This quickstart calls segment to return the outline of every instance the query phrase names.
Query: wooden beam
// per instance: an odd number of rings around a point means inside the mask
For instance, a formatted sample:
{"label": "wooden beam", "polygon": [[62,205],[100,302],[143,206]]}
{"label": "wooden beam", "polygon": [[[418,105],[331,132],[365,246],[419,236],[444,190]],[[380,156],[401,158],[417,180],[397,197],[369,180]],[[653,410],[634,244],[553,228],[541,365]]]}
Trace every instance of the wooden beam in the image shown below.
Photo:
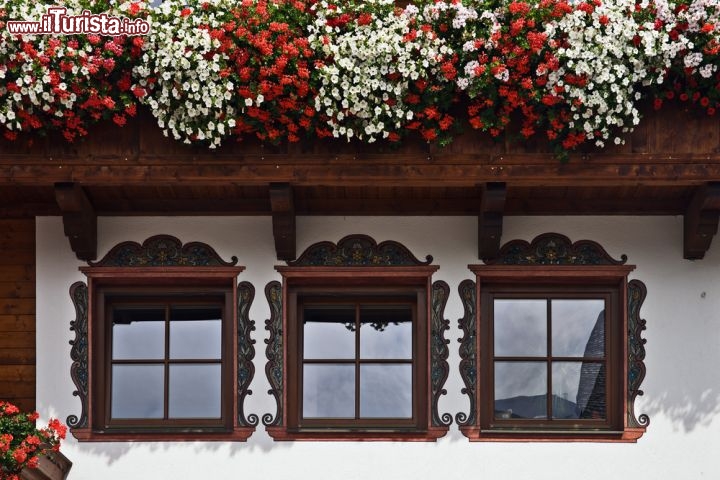
{"label": "wooden beam", "polygon": [[503,222],[503,215],[505,207],[507,192],[505,183],[497,182],[491,182],[481,186],[481,192],[480,213],[478,217],[478,257],[483,260],[493,258],[499,253]]}
{"label": "wooden beam", "polygon": [[720,182],[709,182],[703,186],[698,188],[690,202],[684,217],[684,258],[691,260],[702,259],[710,247],[713,237],[717,232],[720,219]]}
{"label": "wooden beam", "polygon": [[0,185],[40,186],[63,182],[77,182],[87,186],[175,185],[194,186],[219,186],[231,183],[246,186],[263,186],[272,183],[287,183],[297,186],[337,186],[434,187],[440,182],[447,187],[470,187],[489,182],[503,182],[513,186],[688,186],[698,186],[710,181],[720,181],[720,154],[702,155],[596,154],[591,159],[573,155],[566,164],[547,154],[509,154],[503,155],[443,153],[429,156],[394,154],[338,155],[327,154],[207,155],[137,155],[133,157],[112,156],[76,156],[50,157],[20,154],[8,154],[0,158]]}
{"label": "wooden beam", "polygon": [[293,191],[291,185],[287,183],[270,183],[270,201],[272,213],[273,233],[275,244],[277,259],[287,261],[292,260],[296,258],[296,218],[293,195]]}
{"label": "wooden beam", "polygon": [[69,182],[55,183],[55,197],[63,216],[64,231],[70,242],[71,247],[78,259],[86,261],[95,260],[97,256],[97,216],[94,208],[82,187],[77,183]]}

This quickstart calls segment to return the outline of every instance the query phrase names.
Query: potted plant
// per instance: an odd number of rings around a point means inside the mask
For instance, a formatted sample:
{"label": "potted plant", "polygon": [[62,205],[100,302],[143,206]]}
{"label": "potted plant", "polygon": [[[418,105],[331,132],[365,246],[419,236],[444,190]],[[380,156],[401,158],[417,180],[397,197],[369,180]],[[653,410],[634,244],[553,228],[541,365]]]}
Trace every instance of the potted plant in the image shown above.
{"label": "potted plant", "polygon": [[[65,478],[69,469],[69,462],[58,460],[60,444],[61,440],[65,438],[67,427],[56,419],[51,419],[47,427],[39,429],[36,424],[38,413],[23,413],[15,405],[0,401],[0,480],[16,480],[34,478]],[[34,475],[41,463],[41,459],[45,459],[52,456],[56,461],[52,462],[60,474],[46,475]]]}

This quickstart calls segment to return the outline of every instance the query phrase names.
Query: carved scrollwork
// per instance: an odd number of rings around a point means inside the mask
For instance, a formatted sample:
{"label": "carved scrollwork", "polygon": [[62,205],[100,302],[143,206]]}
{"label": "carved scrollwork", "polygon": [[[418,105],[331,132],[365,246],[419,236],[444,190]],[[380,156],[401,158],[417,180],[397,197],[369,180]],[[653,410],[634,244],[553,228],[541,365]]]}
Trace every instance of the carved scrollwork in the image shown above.
{"label": "carved scrollwork", "polygon": [[69,342],[72,347],[70,355],[73,362],[71,368],[71,376],[76,388],[72,395],[79,397],[81,402],[81,416],[71,415],[67,417],[66,422],[71,429],[88,427],[88,389],[89,379],[88,356],[89,352],[88,337],[88,286],[83,282],[76,282],[70,288],[69,292],[75,308],[76,319],[70,322],[70,330],[75,332],[75,338]]}
{"label": "carved scrollwork", "polygon": [[646,339],[641,338],[643,332],[646,328],[646,321],[640,317],[640,310],[647,293],[645,285],[640,280],[631,280],[628,284],[628,393],[627,404],[628,426],[633,427],[647,427],[650,422],[649,416],[645,414],[636,417],[634,407],[636,397],[644,394],[640,387],[645,376],[646,370],[644,362]]}
{"label": "carved scrollwork", "polygon": [[627,255],[622,255],[620,260],[613,259],[598,243],[588,240],[582,240],[572,243],[568,237],[557,233],[546,233],[536,237],[531,243],[521,240],[514,240],[505,244],[500,250],[499,254],[496,258],[484,260],[486,264],[510,265],[613,265],[624,264],[627,260]]}
{"label": "carved scrollwork", "polygon": [[255,355],[255,340],[251,338],[251,332],[255,330],[255,322],[249,318],[249,311],[255,296],[255,287],[250,283],[245,281],[238,284],[237,292],[238,298],[237,316],[238,326],[237,386],[238,392],[238,422],[240,426],[247,426],[254,427],[260,422],[257,415],[251,414],[246,418],[244,412],[244,403],[246,396],[253,394],[249,387],[254,375],[255,369],[252,361]]}
{"label": "carved scrollwork", "polygon": [[379,244],[369,236],[356,234],[344,237],[336,244],[329,242],[322,242],[316,243],[307,248],[297,260],[287,263],[291,266],[408,266],[429,265],[432,261],[432,256],[426,256],[426,261],[422,262],[413,255],[406,246],[394,241],[384,241]]}
{"label": "carved scrollwork", "polygon": [[449,373],[449,365],[447,361],[449,354],[449,340],[445,339],[445,331],[449,329],[449,321],[444,318],[444,311],[449,295],[450,289],[447,283],[443,281],[437,281],[432,284],[431,306],[432,310],[431,329],[431,377],[432,399],[431,409],[433,426],[449,426],[452,422],[452,416],[446,413],[440,416],[438,403],[440,397],[448,392],[443,388]]}
{"label": "carved scrollwork", "polygon": [[157,235],[147,239],[141,244],[131,241],[123,242],[113,247],[99,262],[88,262],[92,266],[138,267],[207,266],[234,266],[238,260],[234,255],[231,262],[225,262],[213,248],[203,242],[191,242],[183,245],[181,241],[174,236],[166,235]]}
{"label": "carved scrollwork", "polygon": [[271,281],[265,288],[265,294],[269,304],[271,313],[270,319],[266,319],[266,328],[270,333],[270,338],[265,340],[266,345],[266,356],[268,360],[265,367],[267,378],[272,388],[267,392],[274,396],[277,404],[277,411],[275,416],[269,413],[263,414],[262,421],[265,426],[282,426],[283,410],[283,345],[282,284],[277,281]]}
{"label": "carved scrollwork", "polygon": [[458,322],[463,332],[463,337],[457,340],[461,343],[459,351],[460,357],[460,372],[465,386],[460,392],[468,395],[470,406],[469,413],[460,412],[456,414],[455,420],[457,424],[462,426],[473,425],[476,421],[476,401],[477,369],[476,332],[476,283],[471,280],[464,280],[459,286],[459,292],[464,308],[464,316]]}

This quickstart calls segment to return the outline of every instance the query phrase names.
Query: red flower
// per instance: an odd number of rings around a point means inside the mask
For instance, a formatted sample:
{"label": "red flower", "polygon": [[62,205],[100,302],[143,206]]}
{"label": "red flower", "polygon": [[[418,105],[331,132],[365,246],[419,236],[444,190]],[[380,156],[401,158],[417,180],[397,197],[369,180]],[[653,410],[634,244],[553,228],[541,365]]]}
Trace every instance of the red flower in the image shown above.
{"label": "red flower", "polygon": [[187,7],[181,10],[180,14],[182,17],[186,17],[190,15],[192,12],[193,11],[189,8]]}
{"label": "red flower", "polygon": [[22,464],[27,458],[27,454],[25,449],[21,447],[19,447],[13,452],[12,456],[13,458],[18,464]]}

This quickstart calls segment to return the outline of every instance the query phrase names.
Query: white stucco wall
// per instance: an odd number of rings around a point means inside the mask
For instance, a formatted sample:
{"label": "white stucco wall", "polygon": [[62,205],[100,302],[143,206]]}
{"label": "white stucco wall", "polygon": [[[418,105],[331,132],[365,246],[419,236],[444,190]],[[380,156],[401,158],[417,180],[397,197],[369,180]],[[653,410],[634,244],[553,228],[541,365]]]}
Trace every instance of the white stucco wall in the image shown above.
{"label": "white stucco wall", "polygon": [[[569,236],[571,240],[590,239],[601,243],[615,259],[624,253],[637,268],[630,277],[643,280],[649,292],[640,314],[647,320],[647,374],[636,412],[650,414],[651,426],[637,444],[553,443],[469,443],[453,424],[448,435],[436,443],[273,442],[261,425],[247,443],[208,442],[138,443],[78,443],[70,435],[62,450],[74,463],[70,480],[181,479],[205,478],[290,479],[423,479],[427,478],[524,479],[677,479],[720,478],[720,464],[715,457],[720,443],[720,246],[717,241],[704,260],[695,262],[682,260],[682,217],[506,217],[502,242],[518,238],[529,240],[549,230]],[[446,387],[449,393],[440,401],[441,412],[468,411],[468,399],[460,394],[457,320],[464,315],[456,287],[464,279],[472,277],[466,265],[477,262],[477,226],[475,217],[426,218],[416,217],[298,217],[298,253],[316,241],[334,241],[350,233],[365,233],[380,241],[391,239],[405,244],[419,259],[430,253],[440,269],[432,279],[446,281],[452,290],[445,314],[450,321],[450,375]],[[155,234],[172,234],[184,242],[201,241],[212,245],[225,260],[235,254],[247,269],[238,279],[253,282],[257,292],[250,316],[256,323],[256,374],[245,412],[252,413],[276,412],[264,374],[264,322],[270,312],[262,291],[267,282],[280,278],[272,268],[276,264],[270,217],[206,217],[202,218],[101,218],[98,227],[99,256],[121,241],[132,240],[140,242]],[[74,319],[74,310],[67,291],[73,282],[85,279],[63,233],[61,218],[37,219],[37,407],[44,419],[80,413],[80,401],[72,395],[69,322]]]}

